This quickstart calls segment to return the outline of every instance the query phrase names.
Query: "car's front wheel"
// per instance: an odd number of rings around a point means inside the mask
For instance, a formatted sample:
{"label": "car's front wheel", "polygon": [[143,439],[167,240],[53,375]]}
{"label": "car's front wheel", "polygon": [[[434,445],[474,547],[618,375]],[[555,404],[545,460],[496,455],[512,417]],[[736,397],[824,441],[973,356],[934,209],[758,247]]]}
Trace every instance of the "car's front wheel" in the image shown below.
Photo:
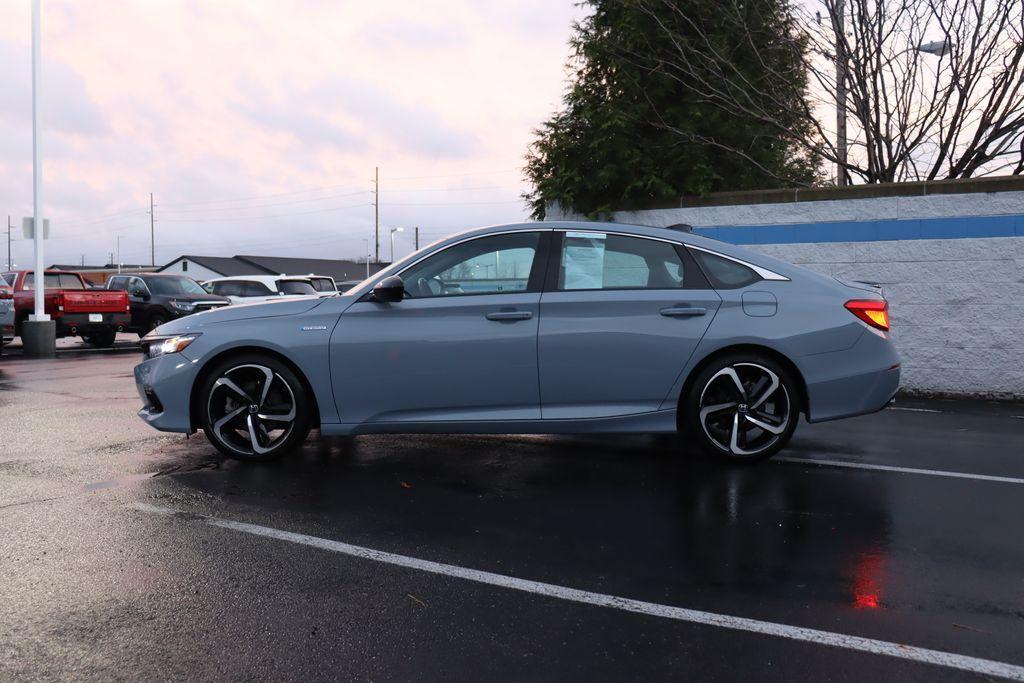
{"label": "car's front wheel", "polygon": [[787,445],[797,425],[799,417],[799,387],[789,371],[772,358],[756,355],[737,355],[718,359],[703,368],[692,383],[682,405],[684,430],[690,442],[695,442],[703,450],[730,460],[755,461],[770,457]]}
{"label": "car's front wheel", "polygon": [[270,460],[295,449],[305,440],[310,428],[310,401],[303,383],[291,368],[274,357],[260,354],[245,354],[219,362],[206,376],[198,395],[201,428],[209,440],[218,450],[231,457],[252,460]]}

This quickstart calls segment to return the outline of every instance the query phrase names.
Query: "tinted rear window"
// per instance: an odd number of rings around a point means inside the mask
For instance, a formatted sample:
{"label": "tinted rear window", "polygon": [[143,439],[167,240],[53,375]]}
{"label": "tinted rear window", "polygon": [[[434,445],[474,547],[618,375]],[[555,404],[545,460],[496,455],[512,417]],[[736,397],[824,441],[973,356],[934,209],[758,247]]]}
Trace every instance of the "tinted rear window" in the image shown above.
{"label": "tinted rear window", "polygon": [[748,267],[726,258],[699,250],[690,250],[702,267],[713,287],[719,289],[733,289],[747,286],[762,279],[757,273]]}

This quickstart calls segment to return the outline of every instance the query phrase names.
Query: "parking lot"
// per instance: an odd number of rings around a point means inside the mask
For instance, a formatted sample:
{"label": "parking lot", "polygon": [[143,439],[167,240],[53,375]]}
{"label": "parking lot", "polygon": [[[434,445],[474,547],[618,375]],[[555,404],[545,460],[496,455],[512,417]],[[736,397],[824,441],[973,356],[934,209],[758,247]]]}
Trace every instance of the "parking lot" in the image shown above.
{"label": "parking lot", "polygon": [[693,455],[673,439],[628,437],[379,436],[321,440],[314,432],[299,456],[267,465],[224,460],[203,438],[157,435],[134,416],[139,404],[130,373],[138,354],[92,353],[36,362],[12,356],[0,362],[0,606],[0,678],[367,678],[628,678],[667,677],[866,680],[876,676],[913,679],[1024,678],[1024,405],[907,399],[878,415],[802,427],[782,457],[755,467],[724,466]]}

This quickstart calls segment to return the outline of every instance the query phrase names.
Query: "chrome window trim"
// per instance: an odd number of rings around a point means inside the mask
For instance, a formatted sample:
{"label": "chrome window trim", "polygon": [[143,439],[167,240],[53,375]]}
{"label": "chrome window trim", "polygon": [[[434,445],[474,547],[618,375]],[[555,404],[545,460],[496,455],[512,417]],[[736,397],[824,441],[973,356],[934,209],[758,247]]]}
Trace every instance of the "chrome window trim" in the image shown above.
{"label": "chrome window trim", "polygon": [[735,257],[709,249],[692,245],[694,244],[683,243],[687,248],[711,254],[731,261],[749,268],[759,275],[762,279],[772,281],[790,281],[790,278],[765,268],[756,265]]}
{"label": "chrome window trim", "polygon": [[635,238],[661,242],[676,245],[681,245],[686,246],[685,242],[657,237],[617,231],[602,230],[586,228],[581,229],[569,228],[560,228],[553,229],[554,231],[566,233],[569,232],[587,232]]}

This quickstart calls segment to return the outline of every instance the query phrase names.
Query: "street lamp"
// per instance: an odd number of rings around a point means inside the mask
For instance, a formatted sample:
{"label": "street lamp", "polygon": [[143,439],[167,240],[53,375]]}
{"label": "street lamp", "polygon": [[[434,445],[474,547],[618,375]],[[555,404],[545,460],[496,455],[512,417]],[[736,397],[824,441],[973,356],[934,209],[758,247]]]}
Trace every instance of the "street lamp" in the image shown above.
{"label": "street lamp", "polygon": [[404,228],[400,227],[390,229],[390,243],[391,257],[390,259],[391,263],[394,263],[394,236],[396,232],[400,232],[404,231]]}
{"label": "street lamp", "polygon": [[366,259],[366,278],[368,279],[370,276],[370,259],[371,255],[369,249],[369,238],[363,238],[364,246],[364,251]]}
{"label": "street lamp", "polygon": [[[847,159],[847,146],[846,121],[847,111],[846,62],[843,42],[838,35],[836,41],[836,93],[837,135],[836,154],[837,158],[836,181],[838,186],[846,186],[845,166]],[[909,52],[914,52],[933,55],[941,58],[952,50],[954,43],[947,37],[945,40],[928,42],[903,50],[890,58]],[[839,0],[836,4],[837,19],[836,23],[839,33],[843,31],[845,16],[844,4],[843,0]]]}
{"label": "street lamp", "polygon": [[120,246],[123,235],[116,235],[116,260],[117,270],[118,274],[121,274],[121,263]]}

